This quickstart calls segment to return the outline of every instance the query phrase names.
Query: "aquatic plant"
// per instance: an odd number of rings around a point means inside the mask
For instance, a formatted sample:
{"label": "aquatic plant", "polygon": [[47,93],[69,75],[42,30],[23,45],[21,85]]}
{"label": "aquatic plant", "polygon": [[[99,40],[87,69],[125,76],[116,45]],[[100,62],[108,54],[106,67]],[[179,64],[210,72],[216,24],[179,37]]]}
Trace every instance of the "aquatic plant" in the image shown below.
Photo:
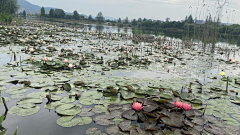
{"label": "aquatic plant", "polygon": [[192,109],[193,108],[190,104],[186,103],[185,104],[183,103],[181,108],[185,110],[186,111],[188,111]]}
{"label": "aquatic plant", "polygon": [[134,102],[132,106],[136,111],[139,111],[143,109],[145,107],[141,105],[143,104],[136,102]]}
{"label": "aquatic plant", "polygon": [[221,77],[222,76],[225,76],[226,75],[225,72],[220,72]]}

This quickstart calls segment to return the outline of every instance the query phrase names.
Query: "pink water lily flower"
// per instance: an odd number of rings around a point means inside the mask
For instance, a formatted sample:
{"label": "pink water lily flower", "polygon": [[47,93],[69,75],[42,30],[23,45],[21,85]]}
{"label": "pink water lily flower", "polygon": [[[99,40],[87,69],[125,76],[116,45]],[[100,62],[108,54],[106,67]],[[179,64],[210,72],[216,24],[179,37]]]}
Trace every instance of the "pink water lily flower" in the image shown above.
{"label": "pink water lily flower", "polygon": [[143,104],[136,102],[134,102],[132,106],[136,111],[139,111],[143,109],[145,107],[141,105]]}
{"label": "pink water lily flower", "polygon": [[48,60],[46,56],[45,58],[44,56],[43,61],[47,61]]}
{"label": "pink water lily flower", "polygon": [[32,48],[30,48],[29,51],[32,52],[35,50]]}
{"label": "pink water lily flower", "polygon": [[68,60],[66,59],[63,60],[64,63],[68,63]]}
{"label": "pink water lily flower", "polygon": [[182,108],[183,104],[183,102],[179,101],[175,101],[177,102],[172,102],[174,103],[176,107],[181,108]]}
{"label": "pink water lily flower", "polygon": [[186,110],[187,111],[191,110],[193,107],[191,107],[191,104],[185,103],[187,104],[182,104],[182,109]]}
{"label": "pink water lily flower", "polygon": [[71,68],[74,66],[71,64],[69,64],[68,67]]}

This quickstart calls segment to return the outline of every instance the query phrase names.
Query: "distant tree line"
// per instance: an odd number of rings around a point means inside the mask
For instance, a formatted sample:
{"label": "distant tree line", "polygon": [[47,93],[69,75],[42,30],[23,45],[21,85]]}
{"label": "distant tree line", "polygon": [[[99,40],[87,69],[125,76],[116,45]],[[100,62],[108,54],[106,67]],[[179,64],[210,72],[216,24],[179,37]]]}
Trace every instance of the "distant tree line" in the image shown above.
{"label": "distant tree line", "polygon": [[169,21],[170,18],[167,18],[165,22],[159,20],[155,21],[154,21],[150,19],[143,18],[134,19],[130,22],[127,16],[123,21],[120,17],[116,20],[108,20],[110,19],[105,20],[103,15],[102,12],[99,12],[96,17],[97,18],[93,18],[91,14],[87,17],[86,17],[80,14],[75,10],[72,15],[68,14],[65,14],[64,10],[60,9],[50,9],[49,14],[45,14],[45,12],[44,7],[42,7],[40,16],[50,18],[71,19],[79,21],[84,21],[102,23],[110,22],[111,25],[136,27],[134,28],[145,30],[160,31],[164,29],[169,29],[176,30],[184,32],[184,31],[193,32],[199,33],[200,32],[207,29],[212,31],[216,29],[221,34],[225,34],[223,33],[230,34],[240,34],[240,25],[236,24],[228,26],[224,25],[220,25],[219,19],[212,19],[211,14],[210,16],[206,18],[205,23],[202,23],[198,24],[197,22],[197,18],[193,19],[192,15],[186,16],[184,21]]}
{"label": "distant tree line", "polygon": [[54,18],[63,19],[71,19],[79,21],[88,21],[101,23],[105,22],[102,12],[99,12],[96,17],[96,19],[93,18],[92,15],[90,15],[87,17],[83,15],[80,14],[75,10],[71,16],[71,14],[67,14],[63,11],[65,10],[59,9],[50,9],[49,14],[45,14],[45,9],[43,6],[41,9],[40,17]]}

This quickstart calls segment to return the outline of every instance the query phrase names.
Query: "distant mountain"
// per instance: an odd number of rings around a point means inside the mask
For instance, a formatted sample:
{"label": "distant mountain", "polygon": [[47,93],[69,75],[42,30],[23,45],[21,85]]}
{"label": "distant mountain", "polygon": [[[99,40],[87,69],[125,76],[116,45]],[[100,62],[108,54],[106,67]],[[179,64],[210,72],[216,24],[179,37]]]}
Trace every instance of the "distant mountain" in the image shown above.
{"label": "distant mountain", "polygon": [[[24,10],[29,14],[33,14],[40,13],[41,7],[37,5],[32,4],[29,2],[25,0],[16,0],[18,1],[18,5],[20,6],[19,12],[22,12]],[[48,14],[51,8],[52,7],[45,7],[45,11],[47,15]],[[52,8],[55,9],[57,8]]]}
{"label": "distant mountain", "polygon": [[[39,14],[41,9],[41,7],[37,5],[32,4],[29,2],[25,0],[17,0],[18,4],[20,7],[19,11],[17,12],[23,12],[21,11],[25,10],[27,14],[37,14],[35,13]],[[50,9],[56,9],[58,8],[48,7],[44,7],[45,9],[45,13],[48,14],[49,14]],[[114,20],[116,19],[114,18],[105,16],[105,19]],[[65,14],[68,14],[73,15],[73,13],[65,12]],[[82,15],[86,17],[88,17],[87,15],[81,14]]]}

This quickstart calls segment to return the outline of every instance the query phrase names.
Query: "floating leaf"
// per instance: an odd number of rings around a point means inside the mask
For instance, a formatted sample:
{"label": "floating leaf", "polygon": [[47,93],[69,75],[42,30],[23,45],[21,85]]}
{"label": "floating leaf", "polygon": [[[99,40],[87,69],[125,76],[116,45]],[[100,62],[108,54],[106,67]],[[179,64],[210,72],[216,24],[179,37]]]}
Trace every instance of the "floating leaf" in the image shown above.
{"label": "floating leaf", "polygon": [[106,126],[105,131],[109,134],[116,134],[120,132],[118,131],[120,131],[118,126],[115,124],[110,125]]}
{"label": "floating leaf", "polygon": [[125,121],[121,121],[119,124],[119,128],[120,127],[122,131],[130,131],[131,129],[131,121],[129,120],[123,120]]}
{"label": "floating leaf", "polygon": [[195,98],[193,94],[191,93],[184,92],[180,93],[180,95],[181,99],[189,101],[193,100]]}
{"label": "floating leaf", "polygon": [[39,108],[41,107],[37,106],[30,108],[26,108],[26,109],[15,106],[13,107],[10,109],[9,109],[8,113],[11,114],[17,114],[19,116],[27,116],[32,115],[36,113],[41,109]]}
{"label": "floating leaf", "polygon": [[64,85],[63,83],[63,89],[69,91],[71,90],[71,85],[69,83],[65,83]]}
{"label": "floating leaf", "polygon": [[112,104],[108,105],[108,110],[111,111],[115,110],[120,109],[123,107],[121,104]]}
{"label": "floating leaf", "polygon": [[159,130],[161,128],[156,126],[157,125],[157,121],[154,119],[146,119],[148,120],[144,121],[143,125],[144,123],[144,130],[155,131]]}
{"label": "floating leaf", "polygon": [[71,103],[77,100],[75,98],[63,97],[60,101],[60,102],[65,103]]}
{"label": "floating leaf", "polygon": [[56,112],[62,115],[75,115],[81,112],[81,107],[73,104],[62,104],[55,107]]}
{"label": "floating leaf", "polygon": [[108,125],[116,123],[115,122],[109,119],[113,119],[114,117],[115,116],[107,115],[99,115],[95,117],[94,120],[96,124],[103,125]]}
{"label": "floating leaf", "polygon": [[86,125],[91,123],[92,122],[92,118],[90,117],[81,117],[81,120],[78,125]]}
{"label": "floating leaf", "polygon": [[156,103],[148,100],[144,100],[144,106],[143,110],[147,112],[150,112],[158,108],[160,106]]}
{"label": "floating leaf", "polygon": [[181,113],[175,112],[173,112],[169,114],[169,117],[162,117],[161,119],[164,124],[171,126],[178,127],[182,127],[184,125],[182,121],[183,119],[183,117]]}
{"label": "floating leaf", "polygon": [[80,117],[74,118],[73,117],[75,116],[64,116],[62,117],[57,120],[57,124],[63,127],[72,127],[77,125],[81,122],[81,118]]}
{"label": "floating leaf", "polygon": [[130,120],[137,120],[138,118],[137,113],[133,110],[127,110],[122,113],[122,117]]}
{"label": "floating leaf", "polygon": [[41,99],[29,98],[24,98],[22,99],[16,103],[19,104],[23,104],[30,103],[37,104],[42,103],[42,100]]}

